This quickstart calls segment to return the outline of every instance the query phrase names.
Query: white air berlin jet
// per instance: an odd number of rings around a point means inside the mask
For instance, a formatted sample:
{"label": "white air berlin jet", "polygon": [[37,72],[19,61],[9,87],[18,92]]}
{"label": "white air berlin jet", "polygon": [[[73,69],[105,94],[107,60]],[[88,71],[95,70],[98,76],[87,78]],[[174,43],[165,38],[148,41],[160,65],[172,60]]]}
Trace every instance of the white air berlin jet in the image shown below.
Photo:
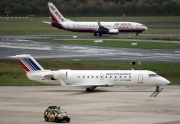
{"label": "white air berlin jet", "polygon": [[14,58],[18,58],[21,64],[26,72],[27,77],[31,80],[51,84],[58,84],[64,86],[74,86],[87,88],[86,89],[87,92],[93,91],[96,87],[102,87],[123,86],[136,86],[134,85],[143,86],[157,86],[156,91],[159,92],[159,86],[164,85],[166,85],[170,83],[168,80],[158,75],[154,72],[146,70],[75,70],[65,69],[54,71],[49,70],[45,70],[31,55],[25,54],[21,54],[23,55],[17,55],[12,57]]}
{"label": "white air berlin jet", "polygon": [[102,36],[102,34],[119,34],[119,32],[135,32],[137,36],[139,32],[140,33],[148,29],[147,27],[142,24],[134,22],[78,22],[72,21],[63,17],[63,16],[53,4],[54,3],[48,3],[49,8],[51,16],[52,22],[48,22],[42,21],[45,23],[50,24],[54,27],[58,28],[59,29],[63,29],[68,31],[81,32],[87,32],[94,33],[94,36],[97,36],[97,34],[100,36]]}

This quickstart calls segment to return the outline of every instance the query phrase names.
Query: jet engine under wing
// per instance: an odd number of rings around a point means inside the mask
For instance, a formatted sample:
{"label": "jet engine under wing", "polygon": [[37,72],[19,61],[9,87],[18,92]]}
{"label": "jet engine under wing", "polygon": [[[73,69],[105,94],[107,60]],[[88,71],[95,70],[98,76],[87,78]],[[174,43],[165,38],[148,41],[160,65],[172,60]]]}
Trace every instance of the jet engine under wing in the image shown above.
{"label": "jet engine under wing", "polygon": [[119,32],[119,30],[117,29],[109,29],[103,26],[102,26],[100,22],[98,22],[99,28],[97,31],[97,33],[101,34],[99,35],[106,34],[118,34]]}

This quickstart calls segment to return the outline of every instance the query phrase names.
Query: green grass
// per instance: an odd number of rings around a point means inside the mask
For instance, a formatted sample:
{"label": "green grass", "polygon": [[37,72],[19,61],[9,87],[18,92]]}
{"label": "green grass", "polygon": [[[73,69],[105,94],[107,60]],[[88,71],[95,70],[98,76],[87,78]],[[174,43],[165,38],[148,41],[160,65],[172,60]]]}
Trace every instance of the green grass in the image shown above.
{"label": "green grass", "polygon": [[180,29],[149,29],[145,31],[142,33],[147,34],[173,34],[174,33],[175,34],[179,34],[180,33]]}
{"label": "green grass", "polygon": [[173,41],[180,41],[180,36],[139,36],[137,37],[133,37],[133,39],[137,39],[146,40],[160,40]]}
{"label": "green grass", "polygon": [[[180,77],[179,79],[180,71],[180,65],[159,64],[153,63],[142,63],[142,65],[137,65],[133,66],[128,62],[121,62],[101,61],[78,61],[66,60],[50,59],[52,60],[44,59],[39,59],[38,61],[44,68],[49,69],[56,70],[63,69],[82,70],[128,70],[133,68],[135,70],[149,70],[153,71],[162,76],[170,80],[172,85],[180,85]],[[46,85],[46,84],[34,82],[35,81],[30,81],[26,76],[25,72],[21,66],[18,60],[1,60],[0,63],[0,86],[31,86],[34,84],[35,86],[39,86]]]}
{"label": "green grass", "polygon": [[[128,48],[135,48],[152,49],[180,49],[180,44],[174,43],[167,43],[155,42],[157,43],[151,42],[144,42],[130,41],[126,41],[110,40],[105,40],[101,43],[94,43],[94,40],[61,40],[45,39],[47,40],[39,39],[30,39],[33,40],[43,42],[53,42],[67,44],[79,44],[83,45],[98,46],[111,47]],[[131,43],[133,43],[135,42],[138,44],[135,46],[131,46]]]}
{"label": "green grass", "polygon": [[49,84],[46,84],[38,82],[32,81],[26,78],[0,78],[0,86],[53,86]]}

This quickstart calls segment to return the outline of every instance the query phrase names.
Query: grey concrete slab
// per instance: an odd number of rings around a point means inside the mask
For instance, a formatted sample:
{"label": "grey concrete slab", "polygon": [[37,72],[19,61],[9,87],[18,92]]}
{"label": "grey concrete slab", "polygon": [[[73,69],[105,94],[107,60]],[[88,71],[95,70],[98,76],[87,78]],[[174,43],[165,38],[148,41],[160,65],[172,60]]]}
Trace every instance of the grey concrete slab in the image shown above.
{"label": "grey concrete slab", "polygon": [[[164,90],[156,97],[149,97],[156,88],[151,86],[113,87],[107,87],[99,88],[95,89],[93,93],[86,93],[84,88],[71,87],[51,86],[16,86],[12,87],[0,86],[0,124],[30,124],[34,123],[39,124],[46,124],[49,122],[45,122],[43,117],[43,113],[47,106],[54,105],[59,105],[66,111],[71,115],[71,122],[69,123],[76,124],[125,124],[180,124],[180,86],[173,86],[169,85],[167,86],[163,86]],[[48,123],[54,123],[53,121]]]}

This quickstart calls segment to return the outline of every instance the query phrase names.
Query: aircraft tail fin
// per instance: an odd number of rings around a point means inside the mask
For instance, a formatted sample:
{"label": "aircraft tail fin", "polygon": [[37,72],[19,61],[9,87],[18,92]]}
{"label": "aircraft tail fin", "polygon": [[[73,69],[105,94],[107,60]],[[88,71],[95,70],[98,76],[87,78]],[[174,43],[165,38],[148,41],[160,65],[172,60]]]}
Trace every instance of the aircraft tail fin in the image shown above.
{"label": "aircraft tail fin", "polygon": [[52,22],[59,22],[57,23],[72,21],[63,17],[63,16],[56,7],[55,7],[53,3],[49,2],[48,5],[51,16]]}
{"label": "aircraft tail fin", "polygon": [[27,73],[35,72],[40,71],[44,71],[44,69],[31,55],[27,54],[22,54],[20,55],[12,56],[12,58],[18,58],[22,66],[26,72]]}

